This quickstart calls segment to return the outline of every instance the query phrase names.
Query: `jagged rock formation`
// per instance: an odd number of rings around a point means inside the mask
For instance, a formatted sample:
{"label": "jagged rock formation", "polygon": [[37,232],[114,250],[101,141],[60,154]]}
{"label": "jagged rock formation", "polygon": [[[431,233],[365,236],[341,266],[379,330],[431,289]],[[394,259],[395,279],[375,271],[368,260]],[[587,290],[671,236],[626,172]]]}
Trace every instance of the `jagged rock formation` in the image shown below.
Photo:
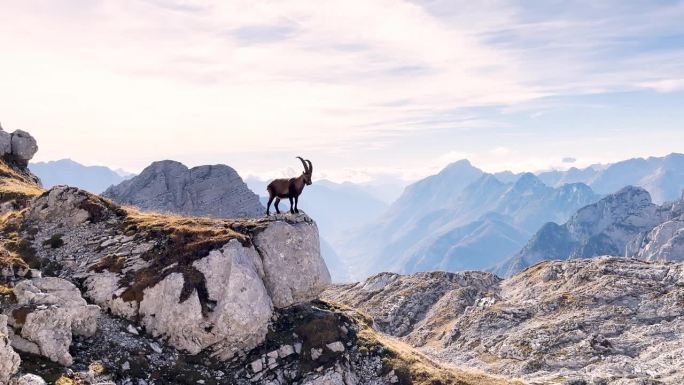
{"label": "jagged rock formation", "polygon": [[679,231],[683,226],[681,219],[683,202],[667,203],[661,206],[652,203],[650,195],[645,189],[629,186],[579,210],[564,224],[548,223],[540,229],[520,252],[495,270],[502,276],[510,276],[542,260],[577,258],[584,258],[602,255],[630,256],[648,260],[681,260],[684,256],[679,252],[681,235]]}
{"label": "jagged rock formation", "polygon": [[675,202],[667,203],[661,206],[661,211],[665,211],[664,220],[658,225],[649,231],[643,232],[631,240],[627,246],[626,253],[627,256],[652,261],[684,260],[684,191],[681,200]]}
{"label": "jagged rock formation", "polygon": [[547,384],[680,384],[684,378],[684,263],[653,263],[617,257],[602,257],[593,259],[543,262],[511,278],[502,280],[491,274],[475,272],[454,273],[419,273],[411,276],[383,273],[357,284],[330,287],[324,294],[324,298],[357,308],[371,316],[377,328],[397,336],[441,362],[475,367],[508,376],[520,376],[532,383]]}
{"label": "jagged rock formation", "polygon": [[96,331],[97,318],[99,314],[99,307],[95,305],[88,305],[82,297],[80,292],[71,282],[57,278],[47,277],[21,281],[15,286],[13,292],[16,299],[16,304],[5,308],[5,312],[9,317],[9,323],[19,334],[10,331],[13,347],[18,350],[44,356],[53,361],[69,367],[74,361],[69,353],[73,335],[92,336]]}
{"label": "jagged rock formation", "polygon": [[139,175],[108,189],[101,195],[121,204],[131,205],[146,211],[169,212],[185,215],[221,218],[245,218],[262,216],[265,211],[258,198],[246,185],[234,169],[224,165],[201,166],[190,169],[178,162],[166,160],[153,163],[142,171]]}

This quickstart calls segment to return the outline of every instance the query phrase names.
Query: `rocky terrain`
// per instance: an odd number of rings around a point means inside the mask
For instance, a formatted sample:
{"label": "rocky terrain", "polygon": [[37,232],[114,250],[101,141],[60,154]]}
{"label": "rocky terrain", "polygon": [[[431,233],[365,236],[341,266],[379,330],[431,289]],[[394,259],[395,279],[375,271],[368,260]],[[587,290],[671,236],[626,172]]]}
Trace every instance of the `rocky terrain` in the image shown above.
{"label": "rocky terrain", "polygon": [[514,384],[518,382],[440,365],[402,342],[376,332],[366,315],[316,299],[330,282],[330,275],[320,255],[317,225],[307,215],[280,215],[259,219],[215,219],[140,212],[73,187],[59,186],[43,191],[22,160],[11,152],[0,158],[0,199],[3,209],[0,219],[0,384],[23,385],[53,383],[60,385],[83,384],[308,384],[312,385],[393,384]]}
{"label": "rocky terrain", "polygon": [[648,260],[684,260],[684,221],[682,220],[684,212],[684,200],[666,203],[660,206],[653,203],[649,193],[643,188],[628,186],[594,204],[589,205],[579,210],[564,224],[548,223],[539,230],[519,253],[497,268],[497,272],[502,276],[509,276],[542,260],[577,258],[585,258],[603,255],[627,256]]}
{"label": "rocky terrain", "polygon": [[379,274],[360,283],[330,287],[322,298],[359,309],[372,318],[377,329],[397,337],[443,363],[474,367],[507,376],[521,377],[531,384],[679,384],[684,382],[684,263],[649,262],[617,257],[602,257],[590,259],[542,262],[504,281],[490,273],[473,272],[451,273],[422,273],[406,276],[388,273]]}
{"label": "rocky terrain", "polygon": [[121,204],[134,206],[146,211],[171,212],[186,215],[220,218],[246,218],[263,216],[265,209],[259,201],[258,196],[251,191],[234,169],[224,165],[211,165],[195,167],[190,169],[176,161],[165,160],[153,163],[136,176],[106,190],[102,196]]}

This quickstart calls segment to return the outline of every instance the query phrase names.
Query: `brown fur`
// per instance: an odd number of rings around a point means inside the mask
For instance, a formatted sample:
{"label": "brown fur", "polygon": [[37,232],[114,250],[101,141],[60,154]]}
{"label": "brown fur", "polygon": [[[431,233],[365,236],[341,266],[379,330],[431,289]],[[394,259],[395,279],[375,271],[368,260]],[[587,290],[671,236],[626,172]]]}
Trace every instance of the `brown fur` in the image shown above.
{"label": "brown fur", "polygon": [[296,157],[302,161],[304,167],[304,171],[299,177],[287,179],[275,179],[266,187],[269,194],[269,198],[267,206],[266,215],[270,215],[270,206],[275,198],[275,203],[274,205],[277,213],[280,213],[278,206],[282,197],[290,200],[290,213],[298,213],[298,200],[306,185],[312,185],[312,166],[311,162],[300,157]]}

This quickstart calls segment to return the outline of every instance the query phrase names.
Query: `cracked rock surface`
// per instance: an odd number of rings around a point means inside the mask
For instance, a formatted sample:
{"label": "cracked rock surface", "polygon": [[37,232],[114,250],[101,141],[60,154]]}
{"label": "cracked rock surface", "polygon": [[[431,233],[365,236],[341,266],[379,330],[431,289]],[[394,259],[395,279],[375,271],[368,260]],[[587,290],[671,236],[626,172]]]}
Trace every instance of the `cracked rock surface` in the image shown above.
{"label": "cracked rock surface", "polygon": [[684,384],[684,263],[653,263],[618,257],[600,257],[592,259],[542,262],[504,281],[490,274],[476,272],[450,273],[421,273],[405,276],[383,273],[357,284],[332,286],[323,294],[324,298],[360,309],[374,318],[376,328],[397,336],[442,362],[477,368],[507,376],[524,378],[535,384],[564,384],[567,379],[576,379],[578,384]]}
{"label": "cracked rock surface", "polygon": [[96,325],[100,310],[98,306],[89,304],[82,298],[79,290],[72,283],[59,278],[47,277],[21,281],[13,288],[17,303],[4,309],[5,314],[9,316],[9,323],[17,331],[16,335],[12,332],[13,346],[18,350],[42,355],[55,362],[68,366],[74,361],[69,352],[73,335],[92,336],[96,331]]}

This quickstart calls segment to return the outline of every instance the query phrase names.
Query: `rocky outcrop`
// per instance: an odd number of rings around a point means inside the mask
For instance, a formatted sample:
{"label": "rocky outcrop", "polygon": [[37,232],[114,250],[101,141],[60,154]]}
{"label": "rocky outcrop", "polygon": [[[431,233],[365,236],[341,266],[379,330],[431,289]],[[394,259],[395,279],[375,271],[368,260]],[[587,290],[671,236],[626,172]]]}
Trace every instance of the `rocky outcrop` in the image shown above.
{"label": "rocky outcrop", "polygon": [[542,260],[577,258],[585,258],[603,255],[614,255],[623,256],[627,254],[627,247],[639,235],[649,231],[662,222],[668,217],[669,208],[652,203],[649,193],[642,188],[629,186],[579,210],[563,225],[548,223],[541,228],[521,251],[496,269],[501,276],[510,276]]}
{"label": "rocky outcrop", "polygon": [[330,281],[330,276],[320,255],[318,233],[315,223],[305,215],[282,215],[256,220],[216,220],[148,215],[125,210],[101,198],[74,188],[58,186],[37,198],[25,215],[24,227],[32,230],[25,233],[36,251],[36,258],[46,265],[54,266],[57,275],[82,281],[86,296],[115,315],[138,321],[152,335],[162,338],[175,347],[194,354],[207,350],[218,357],[226,359],[257,345],[265,338],[269,321],[275,309],[314,300]]}
{"label": "rocky outcrop", "polygon": [[[311,228],[313,222],[306,215],[301,215],[287,221],[275,221],[254,237],[254,245],[262,259],[266,287],[275,307],[285,307],[293,303],[299,303],[313,299],[311,293],[320,293],[330,282],[330,277],[326,266],[320,255],[320,246],[318,232]],[[285,215],[280,218],[290,218]]]}
{"label": "rocky outcrop", "polygon": [[627,246],[626,255],[628,256],[650,261],[667,261],[669,260],[680,261],[684,260],[684,192],[681,200],[674,202],[664,204],[661,208],[664,213],[664,221],[652,229],[641,233],[630,241]]}
{"label": "rocky outcrop", "polygon": [[38,150],[37,141],[28,133],[21,130],[17,130],[10,134],[4,131],[0,125],[0,157],[22,165],[22,166],[26,166]]}
{"label": "rocky outcrop", "polygon": [[533,383],[566,384],[680,384],[684,379],[684,263],[653,263],[618,257],[601,257],[591,259],[543,262],[505,281],[482,273],[425,273],[408,276],[381,274],[359,284],[334,286],[325,291],[323,297],[359,309],[372,317],[377,328],[396,335],[439,361],[460,366],[476,367],[506,376],[521,377]]}
{"label": "rocky outcrop", "polygon": [[220,218],[242,218],[262,216],[265,210],[259,201],[259,197],[249,189],[234,169],[224,165],[201,166],[190,169],[178,162],[167,160],[152,163],[137,176],[107,189],[102,195],[119,203],[134,206],[146,211],[171,212],[186,215]]}
{"label": "rocky outcrop", "polygon": [[13,349],[10,342],[7,325],[7,316],[0,314],[0,384],[7,384],[12,376],[18,371],[21,361],[19,356]]}
{"label": "rocky outcrop", "polygon": [[10,316],[9,322],[19,334],[11,336],[13,345],[16,349],[42,355],[55,362],[68,366],[72,364],[72,358],[69,352],[73,335],[92,336],[96,331],[97,318],[99,314],[99,307],[95,305],[90,305],[82,298],[79,290],[71,283],[63,279],[47,277],[21,281],[14,288],[14,294],[16,298],[16,305],[12,306],[5,310],[6,314]]}

